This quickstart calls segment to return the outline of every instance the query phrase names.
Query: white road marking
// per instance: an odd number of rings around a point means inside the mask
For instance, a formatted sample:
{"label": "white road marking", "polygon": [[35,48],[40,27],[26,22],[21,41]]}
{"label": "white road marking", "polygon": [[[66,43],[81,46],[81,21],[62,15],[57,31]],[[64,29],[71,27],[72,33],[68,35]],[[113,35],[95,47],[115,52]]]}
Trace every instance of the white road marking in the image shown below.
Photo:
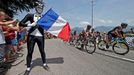
{"label": "white road marking", "polygon": [[107,54],[99,53],[100,52],[95,52],[95,53],[107,56],[118,59],[131,62],[134,63],[134,60],[132,59],[122,57],[114,55]]}

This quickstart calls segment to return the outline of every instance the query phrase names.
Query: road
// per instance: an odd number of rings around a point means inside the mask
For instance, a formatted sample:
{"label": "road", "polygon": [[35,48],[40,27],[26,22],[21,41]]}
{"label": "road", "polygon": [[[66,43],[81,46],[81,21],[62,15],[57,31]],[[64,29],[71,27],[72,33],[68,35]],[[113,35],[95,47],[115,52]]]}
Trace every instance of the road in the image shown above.
{"label": "road", "polygon": [[[29,75],[134,75],[134,52],[133,50],[128,53],[128,54],[124,56],[118,55],[108,51],[107,52],[105,51],[95,50],[97,51],[93,54],[89,54],[83,51],[77,49],[72,46],[70,46],[62,41],[57,39],[53,39],[49,40],[46,40],[45,43],[46,43],[45,48],[45,52],[46,52],[48,67],[49,65],[50,69],[51,70],[47,71],[44,69],[43,69],[39,51],[37,46],[36,44],[35,49],[33,55],[33,60],[32,69]],[[24,54],[23,57],[19,57],[17,61],[12,64],[13,65],[11,69],[10,69],[6,75],[23,75],[24,71],[25,73],[26,65],[26,56],[27,52],[26,45],[24,45],[22,51],[20,52]]]}

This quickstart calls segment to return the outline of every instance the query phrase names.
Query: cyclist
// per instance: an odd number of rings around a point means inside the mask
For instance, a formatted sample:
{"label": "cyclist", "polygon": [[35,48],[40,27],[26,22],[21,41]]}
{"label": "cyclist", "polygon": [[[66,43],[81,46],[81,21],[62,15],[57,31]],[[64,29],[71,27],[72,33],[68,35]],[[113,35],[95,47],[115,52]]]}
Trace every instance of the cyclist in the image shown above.
{"label": "cyclist", "polygon": [[86,32],[86,36],[88,39],[91,38],[95,40],[96,34],[95,30],[91,25],[87,25]]}
{"label": "cyclist", "polygon": [[107,37],[106,34],[108,33],[104,32],[101,34],[101,40],[105,40],[105,42]]}
{"label": "cyclist", "polygon": [[76,29],[73,33],[73,39],[74,41],[77,37],[77,33]]}
{"label": "cyclist", "polygon": [[95,39],[96,37],[96,43],[98,44],[102,37],[99,31],[97,31],[96,34]]}
{"label": "cyclist", "polygon": [[110,31],[108,33],[108,38],[106,42],[106,48],[109,48],[109,45],[108,45],[111,41],[113,39],[119,37],[124,38],[126,37],[122,34],[124,33],[123,30],[124,29],[129,25],[126,23],[121,23],[121,25],[114,28]]}
{"label": "cyclist", "polygon": [[81,33],[79,33],[77,40],[77,42],[80,41],[81,47],[82,50],[83,48],[83,44],[86,39],[86,33],[84,29]]}
{"label": "cyclist", "polygon": [[91,33],[92,26],[91,25],[87,25],[86,32],[87,37],[91,37],[92,34]]}
{"label": "cyclist", "polygon": [[134,33],[134,26],[132,29],[131,27],[131,32]]}

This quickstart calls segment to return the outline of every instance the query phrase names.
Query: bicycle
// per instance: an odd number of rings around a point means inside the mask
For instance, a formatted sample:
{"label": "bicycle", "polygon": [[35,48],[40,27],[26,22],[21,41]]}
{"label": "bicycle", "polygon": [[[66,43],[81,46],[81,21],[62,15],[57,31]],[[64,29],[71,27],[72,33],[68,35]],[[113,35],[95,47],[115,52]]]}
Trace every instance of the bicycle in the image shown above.
{"label": "bicycle", "polygon": [[86,36],[85,38],[83,37],[77,37],[76,41],[75,39],[74,41],[75,41],[74,45],[77,49],[78,48],[82,50],[84,50],[88,53],[91,54],[95,52],[96,48],[96,42],[95,37],[91,36]]}
{"label": "bicycle", "polygon": [[96,41],[95,37],[90,37],[88,36],[84,42],[83,46],[84,46],[87,53],[91,54],[95,52],[96,48]]}
{"label": "bicycle", "polygon": [[73,37],[70,37],[70,39],[68,43],[70,44],[68,45],[72,45],[75,46],[77,38],[75,36],[71,36]]}
{"label": "bicycle", "polygon": [[[109,46],[113,46],[112,47],[113,52],[120,55],[124,55],[128,53],[129,51],[129,47],[126,41],[124,41],[126,40],[120,37],[119,37],[117,38],[112,39],[112,40],[109,45]],[[106,40],[100,40],[98,44],[98,49],[102,50],[106,50],[105,46],[106,48]]]}
{"label": "bicycle", "polygon": [[76,48],[83,49],[83,45],[84,39],[79,37],[76,37],[78,38],[74,40],[74,45]]}

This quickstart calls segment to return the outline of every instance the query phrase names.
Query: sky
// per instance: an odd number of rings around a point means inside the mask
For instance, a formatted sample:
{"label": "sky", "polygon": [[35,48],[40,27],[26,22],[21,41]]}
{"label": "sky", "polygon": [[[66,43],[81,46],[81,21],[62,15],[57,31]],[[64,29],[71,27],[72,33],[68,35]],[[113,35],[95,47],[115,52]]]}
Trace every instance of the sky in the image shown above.
{"label": "sky", "polygon": [[[128,23],[128,25],[134,26],[134,0],[92,0],[94,1],[93,6],[93,27],[102,26],[115,26],[119,25],[123,22]],[[43,13],[44,14],[51,8],[58,14],[63,18],[69,22],[71,28],[78,27],[86,27],[87,24],[90,24],[91,26],[92,13],[92,9],[91,0],[43,0],[45,4],[44,10]],[[18,13],[19,15],[14,16],[20,20],[27,14],[27,12],[23,12],[22,13]],[[30,11],[30,12],[34,12],[34,9]]]}

